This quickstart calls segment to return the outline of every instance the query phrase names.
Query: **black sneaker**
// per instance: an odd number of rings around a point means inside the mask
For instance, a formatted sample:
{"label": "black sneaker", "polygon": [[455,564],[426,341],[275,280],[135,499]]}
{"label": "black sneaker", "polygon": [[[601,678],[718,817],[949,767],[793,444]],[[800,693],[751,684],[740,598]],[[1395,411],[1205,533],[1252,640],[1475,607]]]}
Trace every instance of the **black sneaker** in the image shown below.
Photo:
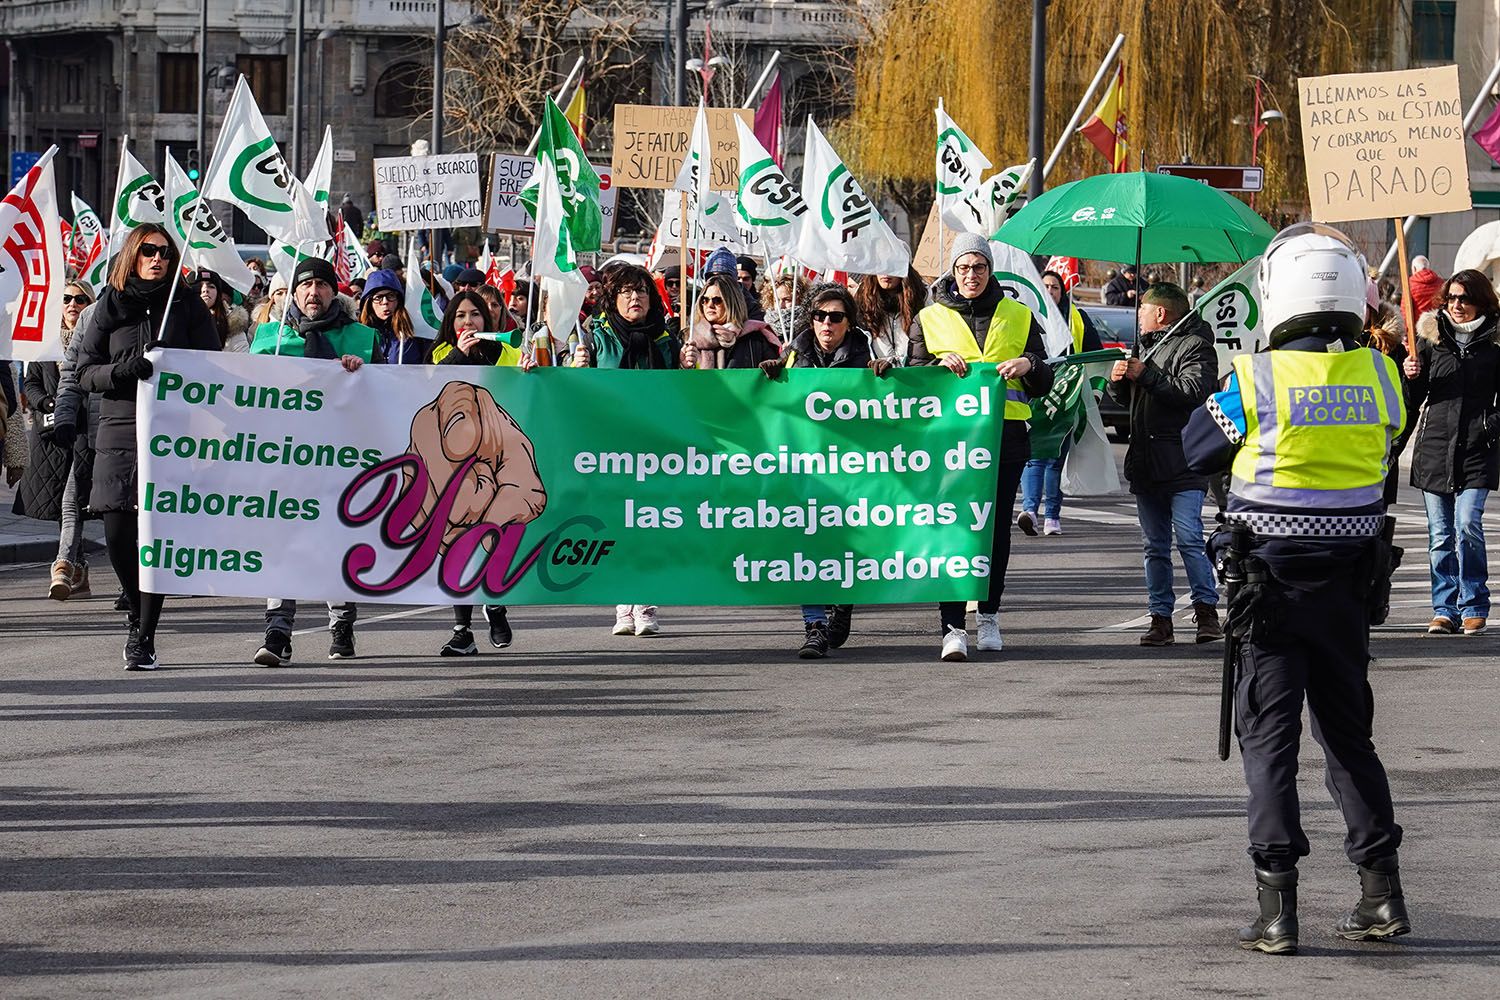
{"label": "black sneaker", "polygon": [[292,656],[291,636],[287,633],[273,630],[268,630],[263,644],[253,658],[253,662],[260,665],[271,667],[280,666],[290,663]]}
{"label": "black sneaker", "polygon": [[507,619],[506,608],[502,606],[485,606],[485,613],[489,626],[489,640],[491,645],[496,648],[507,648],[513,640],[513,633]]}
{"label": "black sneaker", "polygon": [[471,629],[462,625],[454,625],[451,636],[439,652],[441,656],[464,656],[477,655],[477,649]]}
{"label": "black sneaker", "polygon": [[834,605],[827,608],[827,639],[829,648],[841,648],[849,638],[853,607],[849,605]]}
{"label": "black sneaker", "polygon": [[147,671],[157,669],[158,663],[154,647],[154,639],[150,636],[140,636],[132,632],[131,638],[127,641],[124,652],[125,666],[126,671]]}
{"label": "black sneaker", "polygon": [[798,652],[798,656],[803,659],[823,658],[827,656],[829,647],[828,630],[825,622],[806,622],[805,627],[805,640]]}
{"label": "black sneaker", "polygon": [[355,657],[354,634],[353,622],[337,621],[331,627],[332,638],[328,655],[330,659],[345,659]]}
{"label": "black sneaker", "polygon": [[114,610],[127,612],[130,611],[130,604],[125,594],[121,591],[117,596],[114,602]]}

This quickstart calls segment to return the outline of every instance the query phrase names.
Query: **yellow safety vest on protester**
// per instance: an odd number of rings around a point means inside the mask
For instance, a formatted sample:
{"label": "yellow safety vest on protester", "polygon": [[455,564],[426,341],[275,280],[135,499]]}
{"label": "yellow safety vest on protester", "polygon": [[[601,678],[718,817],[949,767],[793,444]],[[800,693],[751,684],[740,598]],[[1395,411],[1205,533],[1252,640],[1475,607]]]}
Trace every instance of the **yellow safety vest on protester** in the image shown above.
{"label": "yellow safety vest on protester", "polygon": [[1232,464],[1231,495],[1249,503],[1234,505],[1246,510],[1259,506],[1316,512],[1365,508],[1382,500],[1392,442],[1405,425],[1406,413],[1395,362],[1377,351],[1366,348],[1340,353],[1281,351],[1239,355],[1234,361],[1246,431]]}
{"label": "yellow safety vest on protester", "polygon": [[[928,305],[920,311],[921,328],[928,351],[936,358],[952,352],[971,364],[985,362],[996,364],[1019,357],[1024,352],[1032,320],[1030,309],[1014,299],[1002,296],[987,331],[985,346],[982,353],[968,324],[958,312],[949,307],[938,304]],[[1005,420],[1030,420],[1029,398],[1024,392],[1020,379],[1006,379]]]}
{"label": "yellow safety vest on protester", "polygon": [[1078,308],[1070,303],[1070,314],[1069,318],[1074,354],[1082,353],[1085,328],[1082,316]]}
{"label": "yellow safety vest on protester", "polygon": [[[522,358],[522,352],[517,348],[503,342],[496,342],[502,351],[494,366],[518,366]],[[431,357],[431,364],[438,364],[452,351],[456,349],[456,345],[444,343],[433,346]]]}

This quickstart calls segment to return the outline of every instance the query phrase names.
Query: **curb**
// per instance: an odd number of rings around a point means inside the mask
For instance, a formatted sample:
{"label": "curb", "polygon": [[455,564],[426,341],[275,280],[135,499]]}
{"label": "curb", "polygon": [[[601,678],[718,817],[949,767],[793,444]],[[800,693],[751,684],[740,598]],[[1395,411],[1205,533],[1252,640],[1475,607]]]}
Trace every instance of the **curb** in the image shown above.
{"label": "curb", "polygon": [[[38,538],[12,542],[0,542],[0,566],[14,564],[41,562],[51,562],[57,554],[58,544],[56,539]],[[83,545],[84,552],[92,554],[105,551],[105,547],[101,542],[86,538]]]}

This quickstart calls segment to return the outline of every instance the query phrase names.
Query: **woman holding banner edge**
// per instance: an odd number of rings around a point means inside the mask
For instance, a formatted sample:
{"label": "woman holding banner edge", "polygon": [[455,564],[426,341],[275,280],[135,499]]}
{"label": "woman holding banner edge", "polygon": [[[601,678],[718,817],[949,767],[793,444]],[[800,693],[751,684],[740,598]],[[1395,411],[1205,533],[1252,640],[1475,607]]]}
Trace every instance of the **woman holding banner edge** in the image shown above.
{"label": "woman holding banner edge", "polygon": [[128,635],[123,654],[127,670],[154,670],[158,665],[153,639],[164,601],[162,595],[141,592],[139,582],[136,428],[136,385],[152,377],[153,365],[144,352],[155,346],[219,352],[220,336],[206,305],[189,290],[173,296],[174,268],[179,267],[179,254],[164,226],[148,222],[131,231],[112,265],[107,286],[81,326],[77,370],[78,384],[83,391],[102,393],[90,509],[103,515],[107,550],[129,606]]}
{"label": "woman holding banner edge", "polygon": [[[998,473],[991,522],[994,527],[988,592],[978,609],[978,650],[999,652],[1004,647],[997,616],[1010,554],[1010,531],[1022,473],[1030,454],[1027,424],[1031,414],[1029,399],[1044,396],[1052,387],[1055,373],[1044,361],[1046,354],[1042,329],[1027,307],[1005,295],[991,276],[993,257],[987,240],[966,232],[955,237],[949,252],[948,271],[931,286],[931,304],[922,309],[911,329],[909,365],[941,365],[963,378],[974,364],[992,364],[1005,383],[1003,422],[997,462]],[[968,659],[965,601],[940,603],[941,626],[944,636],[939,657],[947,662]]]}

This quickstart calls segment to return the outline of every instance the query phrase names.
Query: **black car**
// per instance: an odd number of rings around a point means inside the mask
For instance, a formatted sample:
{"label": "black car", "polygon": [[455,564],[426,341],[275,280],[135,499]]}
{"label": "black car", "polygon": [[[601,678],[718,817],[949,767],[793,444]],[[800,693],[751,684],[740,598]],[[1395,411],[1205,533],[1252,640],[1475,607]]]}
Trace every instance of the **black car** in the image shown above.
{"label": "black car", "polygon": [[[1136,343],[1137,311],[1129,307],[1102,305],[1080,306],[1080,311],[1087,315],[1096,329],[1105,348],[1119,348],[1129,354]],[[1097,403],[1102,423],[1121,440],[1128,440],[1130,419],[1129,410],[1106,393]]]}

